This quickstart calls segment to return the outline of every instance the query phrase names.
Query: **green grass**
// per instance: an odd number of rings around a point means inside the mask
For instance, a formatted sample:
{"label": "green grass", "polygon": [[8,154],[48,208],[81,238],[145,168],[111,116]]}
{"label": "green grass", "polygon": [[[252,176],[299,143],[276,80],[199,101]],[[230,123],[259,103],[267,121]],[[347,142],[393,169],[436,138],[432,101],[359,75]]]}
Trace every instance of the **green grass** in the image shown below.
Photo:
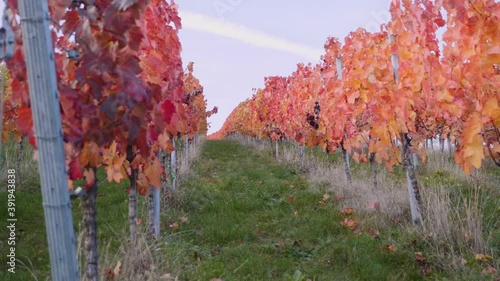
{"label": "green grass", "polygon": [[[193,175],[185,183],[180,194],[180,207],[164,215],[166,221],[180,223],[180,229],[166,228],[166,245],[163,251],[165,260],[174,274],[179,276],[179,280],[208,280],[221,277],[225,280],[339,280],[424,280],[410,250],[392,252],[380,248],[394,242],[387,237],[374,238],[366,233],[356,234],[340,225],[342,218],[332,197],[323,205],[319,204],[325,194],[311,191],[306,180],[298,175],[291,169],[279,164],[269,157],[258,153],[233,141],[207,141],[201,156],[194,168]],[[188,216],[186,224],[179,221],[182,216]]]}
{"label": "green grass", "polygon": [[[16,250],[17,265],[15,274],[7,273],[7,251],[10,246],[6,243],[8,236],[6,229],[7,205],[7,194],[2,183],[2,189],[0,195],[0,235],[0,280],[4,281],[31,280],[50,280],[50,263],[47,244],[39,178],[33,175],[33,171],[36,167],[37,163],[31,160],[32,148],[26,143],[21,167],[17,174],[20,180],[16,190],[16,229],[17,233]],[[98,170],[98,180],[100,184],[98,199],[98,228],[99,249],[101,253],[107,250],[116,251],[126,238],[123,234],[128,228],[128,198],[125,188],[128,184],[127,179],[120,184],[111,184],[106,181],[104,170]],[[76,237],[83,228],[82,222],[82,200],[73,200],[73,220]],[[15,150],[17,144],[8,143],[5,151],[10,159],[16,159],[12,156],[19,152]],[[16,168],[15,161],[5,161],[7,169]],[[82,183],[75,182],[75,187]],[[1,177],[3,181],[7,177]]]}
{"label": "green grass", "polygon": [[[359,226],[354,232],[339,224],[346,217],[340,214],[340,207],[333,194],[320,205],[329,186],[312,187],[308,179],[291,167],[278,162],[270,156],[269,151],[261,152],[233,141],[205,141],[201,154],[192,167],[190,177],[182,180],[172,208],[162,212],[162,238],[155,243],[157,268],[178,277],[178,280],[208,280],[219,278],[226,280],[453,280],[495,280],[493,275],[479,273],[486,267],[468,255],[466,266],[477,269],[474,274],[458,276],[447,267],[429,243],[407,225],[389,221],[376,237],[368,232],[369,227],[377,228],[375,223],[366,219],[370,217],[355,210],[351,218],[359,221]],[[36,177],[30,177],[29,165],[20,172],[25,175],[17,190],[16,208],[18,221],[18,237],[16,253],[19,260],[15,275],[6,274],[6,212],[6,208],[0,208],[0,280],[34,280],[32,273],[39,280],[51,280],[39,181]],[[119,184],[108,184],[103,170],[98,170],[100,186],[98,198],[99,249],[102,264],[105,252],[115,253],[127,238],[128,220],[128,198],[125,189],[128,184],[126,180]],[[426,185],[443,184],[456,191],[458,199],[471,196],[470,183],[456,178],[447,171],[432,171],[419,167],[419,179]],[[498,218],[498,192],[479,194],[486,197],[484,208],[486,217]],[[75,232],[80,233],[81,201],[73,200],[73,216]],[[352,163],[353,178],[366,176],[370,165]],[[491,229],[496,232],[491,241],[492,252],[498,253],[500,237],[497,229]],[[404,181],[404,171],[397,167],[390,180]],[[416,262],[414,252],[422,252],[428,260],[422,263]],[[0,206],[6,206],[6,195],[3,191],[0,195]],[[335,163],[342,161],[337,153],[329,158]],[[393,243],[396,248],[394,252],[386,248]],[[312,151],[316,155],[321,156],[320,152]],[[498,174],[498,169],[491,172]]]}

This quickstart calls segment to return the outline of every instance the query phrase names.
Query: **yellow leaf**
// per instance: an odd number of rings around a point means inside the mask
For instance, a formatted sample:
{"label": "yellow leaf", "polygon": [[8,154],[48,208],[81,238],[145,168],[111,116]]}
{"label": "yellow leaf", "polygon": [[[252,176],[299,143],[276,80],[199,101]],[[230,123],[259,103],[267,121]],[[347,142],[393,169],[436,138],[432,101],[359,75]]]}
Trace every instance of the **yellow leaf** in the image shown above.
{"label": "yellow leaf", "polygon": [[477,254],[475,254],[475,260],[481,261],[482,262],[486,262],[490,260],[492,260],[492,256],[479,253]]}
{"label": "yellow leaf", "polygon": [[323,196],[323,200],[325,201],[329,199],[331,197],[327,194],[329,193],[325,193]]}
{"label": "yellow leaf", "polygon": [[118,276],[120,272],[121,266],[122,265],[121,261],[118,261],[114,269],[113,270],[113,271],[116,277],[117,276]]}

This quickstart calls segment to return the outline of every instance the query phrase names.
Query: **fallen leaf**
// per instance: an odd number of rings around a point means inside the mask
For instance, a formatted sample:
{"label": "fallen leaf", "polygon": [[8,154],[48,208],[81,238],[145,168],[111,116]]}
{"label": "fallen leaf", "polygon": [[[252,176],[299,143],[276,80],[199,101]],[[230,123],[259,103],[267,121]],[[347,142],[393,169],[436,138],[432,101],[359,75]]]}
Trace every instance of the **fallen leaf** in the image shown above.
{"label": "fallen leaf", "polygon": [[347,228],[354,231],[356,229],[357,225],[357,221],[356,220],[348,219],[350,218],[345,218],[343,222],[342,220],[340,223],[341,225],[346,227]]}
{"label": "fallen leaf", "polygon": [[186,223],[188,221],[188,217],[187,216],[183,216],[182,218],[181,216],[181,222]]}
{"label": "fallen leaf", "polygon": [[278,248],[283,247],[285,244],[282,242],[277,242],[279,243],[275,243],[274,246]]}
{"label": "fallen leaf", "polygon": [[486,262],[492,259],[492,256],[479,253],[477,254],[475,254],[475,259],[482,262]]}
{"label": "fallen leaf", "polygon": [[294,196],[287,196],[287,201],[289,202],[291,202],[296,199],[295,198]]}
{"label": "fallen leaf", "polygon": [[122,263],[120,262],[122,261],[118,261],[114,269],[113,270],[113,271],[116,277],[117,276],[118,276],[120,272]]}
{"label": "fallen leaf", "polygon": [[294,212],[294,216],[298,216],[298,211],[296,209]]}
{"label": "fallen leaf", "polygon": [[396,250],[396,246],[393,244],[386,244],[388,245],[383,245],[381,248],[384,250],[389,250],[394,253]]}
{"label": "fallen leaf", "polygon": [[138,217],[137,219],[136,217],[136,224],[139,225],[142,223],[142,218]]}
{"label": "fallen leaf", "polygon": [[423,256],[422,252],[416,252],[415,254],[415,258],[417,262],[425,262],[426,260],[427,259]]}
{"label": "fallen leaf", "polygon": [[105,272],[106,280],[113,280],[115,279],[115,275],[113,270],[112,268],[108,268],[104,270],[106,271]]}
{"label": "fallen leaf", "polygon": [[482,271],[482,273],[491,274],[496,274],[497,272],[497,271],[494,267],[490,266],[487,267],[487,268]]}
{"label": "fallen leaf", "polygon": [[353,212],[354,211],[353,208],[346,208],[342,210],[341,213],[343,215],[351,215]]}
{"label": "fallen leaf", "polygon": [[325,201],[329,199],[331,197],[327,194],[329,193],[325,193],[323,196],[323,201]]}
{"label": "fallen leaf", "polygon": [[176,230],[180,228],[180,227],[179,223],[175,222],[175,223],[169,225],[169,227]]}

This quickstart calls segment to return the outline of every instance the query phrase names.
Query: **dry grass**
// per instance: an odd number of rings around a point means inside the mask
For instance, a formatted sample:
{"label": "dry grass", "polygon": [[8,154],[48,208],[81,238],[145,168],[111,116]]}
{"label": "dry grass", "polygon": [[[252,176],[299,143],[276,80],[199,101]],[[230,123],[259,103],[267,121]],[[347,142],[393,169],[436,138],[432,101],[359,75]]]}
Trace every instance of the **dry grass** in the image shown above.
{"label": "dry grass", "polygon": [[17,187],[24,190],[35,191],[40,191],[39,186],[38,163],[34,159],[34,149],[25,139],[21,145],[12,139],[7,142],[8,143],[3,144],[0,159],[0,178],[7,178],[7,171],[14,168],[17,180]]}
{"label": "dry grass", "polygon": [[[412,228],[409,216],[409,196],[406,181],[397,180],[383,167],[378,167],[378,189],[374,188],[369,165],[356,169],[352,185],[347,182],[343,164],[329,164],[306,151],[303,158],[299,157],[298,145],[290,144],[280,146],[279,161],[293,165],[306,176],[313,188],[317,188],[319,192],[325,192],[325,189],[334,194],[344,196],[340,208],[349,207],[359,211],[360,219],[380,229],[390,227],[394,220],[404,222],[401,229],[407,237],[419,237],[439,262],[442,269],[452,273],[459,279],[473,276],[470,265],[466,265],[466,260],[470,261],[475,254],[481,253],[493,256],[492,266],[498,270],[500,266],[500,261],[495,259],[496,253],[491,245],[494,231],[499,229],[500,223],[498,219],[500,210],[497,206],[495,211],[486,216],[484,208],[486,201],[499,196],[500,192],[495,184],[499,181],[492,178],[492,164],[485,161],[485,167],[471,175],[466,175],[454,161],[449,152],[431,151],[425,164],[419,166],[420,176],[438,176],[435,180],[420,181],[422,198],[424,206],[424,222],[421,228]],[[236,139],[259,150],[271,153],[272,145],[267,141],[260,141],[252,138],[237,136]],[[460,190],[442,181],[439,175],[446,175],[447,179],[462,186]]]}
{"label": "dry grass", "polygon": [[432,172],[440,171],[448,173],[458,180],[462,181],[467,182],[471,180],[470,176],[463,173],[462,169],[456,164],[454,163],[453,156],[446,152],[432,151],[428,153],[427,160],[425,164],[425,171]]}
{"label": "dry grass", "polygon": [[[161,239],[157,240],[148,239],[147,231],[145,227],[138,227],[138,241],[136,245],[130,245],[124,237],[128,237],[128,232],[116,233],[115,238],[124,241],[120,246],[117,251],[110,247],[110,241],[106,241],[98,242],[108,246],[100,248],[99,257],[100,280],[114,280],[133,281],[138,280],[155,281],[160,280],[171,281],[178,280],[169,273],[166,267],[166,262],[161,260],[162,244]],[[190,164],[194,162],[200,155],[202,145],[206,138],[199,136],[188,145],[188,162],[186,162],[185,145],[178,146],[177,163],[177,179],[181,181],[187,178],[190,173]],[[82,280],[85,280],[83,275],[84,263],[83,232],[81,232],[78,238],[79,259],[82,270]],[[140,198],[139,212],[146,218],[147,206],[147,198]],[[177,201],[174,193],[169,203],[176,205]],[[114,275],[114,279],[109,278]]]}
{"label": "dry grass", "polygon": [[[128,233],[117,233],[115,238],[124,241],[116,251],[110,247],[110,241],[101,241],[107,246],[100,248],[99,261],[100,280],[115,280],[130,281],[143,280],[147,281],[166,280],[174,280],[170,274],[166,273],[163,267],[160,255],[161,249],[161,242],[153,240],[148,240],[146,231],[141,228],[139,229],[137,245],[133,246],[123,237],[128,237]],[[83,230],[78,234],[78,259],[81,270],[81,280],[87,280],[84,274],[85,264],[85,250],[83,244]]]}
{"label": "dry grass", "polygon": [[445,253],[447,252],[464,254],[475,253],[483,253],[489,251],[483,234],[482,217],[480,208],[481,200],[477,191],[473,191],[473,194],[471,198],[461,195],[459,199],[452,200],[449,191],[443,186],[433,186],[427,190],[425,198],[425,204],[426,218],[422,234],[426,237],[428,242],[434,246],[439,253]]}
{"label": "dry grass", "polygon": [[329,187],[329,191],[335,194],[341,194],[344,198],[340,207],[344,208],[349,207],[359,211],[371,217],[375,215],[379,227],[384,227],[387,222],[403,217],[405,213],[409,212],[409,205],[408,192],[405,185],[399,185],[388,177],[387,173],[381,171],[378,176],[379,184],[377,189],[374,188],[369,174],[362,177],[355,177],[351,185],[347,182],[343,165],[330,167],[321,167],[308,171],[308,178],[312,186],[316,186],[327,183]]}
{"label": "dry grass", "polygon": [[399,184],[390,178],[387,171],[379,167],[379,172],[378,176],[379,184],[377,189],[374,189],[369,170],[363,170],[357,171],[357,175],[353,178],[352,185],[348,183],[343,164],[334,164],[314,155],[311,149],[304,148],[302,154],[304,155],[300,158],[300,147],[291,143],[280,146],[280,154],[279,161],[293,165],[299,170],[304,173],[310,184],[311,188],[317,188],[319,193],[327,191],[336,195],[340,195],[345,198],[341,201],[340,208],[352,208],[368,215],[372,221],[376,218],[382,228],[389,221],[402,217],[405,213],[409,212],[409,205],[408,192],[406,186]]}

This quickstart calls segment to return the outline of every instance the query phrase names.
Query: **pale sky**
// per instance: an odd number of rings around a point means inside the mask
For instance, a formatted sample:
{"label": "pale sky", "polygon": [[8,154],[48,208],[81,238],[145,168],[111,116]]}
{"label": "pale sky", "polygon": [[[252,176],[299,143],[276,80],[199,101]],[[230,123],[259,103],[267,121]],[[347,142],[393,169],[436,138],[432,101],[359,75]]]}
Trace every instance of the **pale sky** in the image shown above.
{"label": "pale sky", "polygon": [[230,113],[239,103],[252,96],[252,88],[262,88],[264,84],[264,77],[277,75],[288,76],[295,70],[297,63],[317,63],[324,50],[323,46],[329,36],[338,37],[341,41],[350,32],[362,27],[370,31],[378,31],[381,24],[386,23],[389,19],[389,8],[390,0],[355,0],[351,1],[319,0],[315,1],[279,0],[177,0],[182,21],[183,28],[180,32],[180,38],[183,49],[182,56],[184,65],[193,60],[195,73],[204,87],[204,93],[208,101],[209,107],[218,106],[220,111],[209,119],[211,126],[209,133],[217,131]]}

